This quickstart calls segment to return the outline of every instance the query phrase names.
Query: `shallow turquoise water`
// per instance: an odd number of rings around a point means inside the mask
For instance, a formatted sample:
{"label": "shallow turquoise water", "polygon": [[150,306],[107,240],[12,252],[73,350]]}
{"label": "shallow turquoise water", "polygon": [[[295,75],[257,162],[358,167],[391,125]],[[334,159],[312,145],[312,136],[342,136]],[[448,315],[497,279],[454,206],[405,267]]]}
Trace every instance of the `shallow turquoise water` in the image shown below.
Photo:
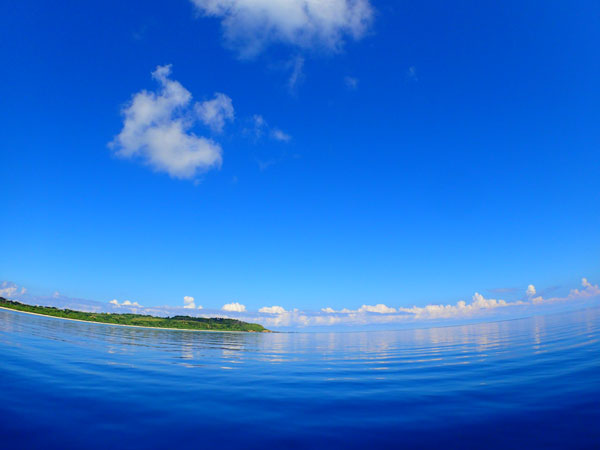
{"label": "shallow turquoise water", "polygon": [[455,327],[379,332],[272,334],[212,333],[140,329],[73,322],[0,310],[0,443],[2,448],[195,448],[207,447],[344,448],[384,447],[389,448],[600,448],[600,308],[565,314]]}

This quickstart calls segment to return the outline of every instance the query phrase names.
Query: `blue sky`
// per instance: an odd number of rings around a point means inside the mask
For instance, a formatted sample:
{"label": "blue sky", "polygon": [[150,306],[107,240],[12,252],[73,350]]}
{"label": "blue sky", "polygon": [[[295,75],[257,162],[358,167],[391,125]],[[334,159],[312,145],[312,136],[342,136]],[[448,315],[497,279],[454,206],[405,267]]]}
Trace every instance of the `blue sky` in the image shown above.
{"label": "blue sky", "polygon": [[[565,295],[585,277],[595,283],[600,277],[600,130],[599,2],[503,2],[499,4],[347,0],[329,2],[239,0],[59,2],[23,1],[3,5],[0,17],[2,106],[0,110],[4,217],[0,239],[3,251],[0,277],[43,296],[53,292],[103,302],[128,299],[148,306],[182,305],[184,295],[208,309],[237,301],[249,310],[276,305],[288,310],[357,309],[364,305],[384,304],[394,308],[470,301],[474,292],[511,302],[526,299],[527,285],[535,284],[537,291]],[[142,100],[150,102],[155,121],[144,125]]]}

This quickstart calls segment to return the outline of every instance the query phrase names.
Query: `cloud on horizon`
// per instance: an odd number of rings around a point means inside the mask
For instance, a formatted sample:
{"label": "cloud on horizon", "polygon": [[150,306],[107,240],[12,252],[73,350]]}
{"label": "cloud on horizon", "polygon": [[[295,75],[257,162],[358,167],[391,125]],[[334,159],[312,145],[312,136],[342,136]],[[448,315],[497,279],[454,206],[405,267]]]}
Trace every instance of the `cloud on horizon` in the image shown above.
{"label": "cloud on horizon", "polygon": [[327,1],[301,0],[191,0],[200,15],[220,19],[223,36],[226,46],[237,52],[241,58],[253,58],[269,46],[275,44],[282,44],[302,49],[318,49],[333,52],[340,51],[348,39],[359,40],[364,36],[372,23],[374,12],[369,0],[337,0]]}
{"label": "cloud on horizon", "polygon": [[184,304],[183,308],[186,309],[202,309],[204,308],[200,305],[196,307],[195,301],[194,297],[188,296],[183,296]]}
{"label": "cloud on horizon", "polygon": [[273,306],[269,307],[263,307],[259,309],[259,313],[276,314],[281,314],[286,313],[286,311],[283,307],[279,306]]}
{"label": "cloud on horizon", "polygon": [[10,298],[17,294],[23,295],[27,292],[26,288],[22,287],[19,291],[19,287],[14,283],[6,281],[3,281],[0,285],[0,297]]}
{"label": "cloud on horizon", "polygon": [[244,312],[247,310],[246,309],[245,305],[243,305],[237,302],[234,302],[223,305],[222,309],[223,311],[234,312]]}
{"label": "cloud on horizon", "polygon": [[63,297],[32,297],[25,288],[19,288],[16,284],[5,281],[0,284],[0,292],[10,292],[6,297],[32,304],[41,304],[96,312],[127,309],[132,312],[162,316],[184,314],[200,317],[212,317],[235,318],[241,320],[260,323],[267,327],[284,328],[326,327],[336,325],[345,326],[397,325],[424,322],[438,323],[451,320],[492,319],[508,315],[497,315],[496,311],[511,311],[522,316],[523,312],[536,313],[540,305],[565,304],[576,301],[600,300],[600,288],[583,277],[580,289],[572,289],[566,296],[545,298],[540,295],[535,296],[536,288],[532,284],[527,287],[525,300],[508,301],[501,299],[489,299],[478,293],[474,294],[470,302],[460,301],[453,305],[433,304],[424,306],[400,307],[391,307],[383,304],[363,305],[356,310],[345,308],[337,311],[330,307],[326,307],[318,311],[287,310],[281,306],[265,306],[256,311],[247,311],[246,306],[237,302],[225,304],[221,309],[209,309],[198,312],[193,297],[184,296],[184,306],[168,306],[144,307],[136,302],[124,301],[120,303],[115,299],[103,304],[99,302]]}
{"label": "cloud on horizon", "polygon": [[[126,300],[121,303],[116,299],[112,300],[108,303],[117,307],[124,307],[122,306],[129,307],[136,307],[140,308],[143,306],[136,302],[132,302],[128,300]],[[57,297],[56,295],[55,298]]]}

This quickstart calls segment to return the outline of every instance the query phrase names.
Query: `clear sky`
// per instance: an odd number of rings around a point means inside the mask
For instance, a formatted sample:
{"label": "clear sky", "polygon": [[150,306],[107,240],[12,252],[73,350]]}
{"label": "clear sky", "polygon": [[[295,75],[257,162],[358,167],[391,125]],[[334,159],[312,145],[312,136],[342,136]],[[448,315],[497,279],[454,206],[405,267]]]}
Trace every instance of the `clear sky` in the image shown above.
{"label": "clear sky", "polygon": [[483,2],[340,0],[313,3],[307,0],[41,1],[3,2],[0,17],[2,168],[2,205],[0,280],[9,280],[40,294],[60,293],[100,301],[129,299],[147,305],[180,305],[187,295],[207,309],[238,301],[251,310],[274,304],[287,309],[351,308],[380,303],[395,307],[469,300],[474,292],[521,297],[531,282],[539,289],[578,287],[581,278],[600,279],[600,2],[529,1]]}

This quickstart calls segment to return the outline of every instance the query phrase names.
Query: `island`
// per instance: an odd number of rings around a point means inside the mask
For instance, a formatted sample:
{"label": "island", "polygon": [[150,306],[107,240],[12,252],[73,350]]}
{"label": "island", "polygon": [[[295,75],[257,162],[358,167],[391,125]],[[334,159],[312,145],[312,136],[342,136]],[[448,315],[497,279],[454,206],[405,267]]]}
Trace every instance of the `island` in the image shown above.
{"label": "island", "polygon": [[165,329],[208,331],[264,332],[271,332],[259,324],[244,322],[236,319],[224,318],[208,318],[184,316],[162,317],[128,313],[101,313],[77,311],[68,309],[59,309],[54,307],[34,306],[10,300],[0,297],[0,308],[8,309],[27,313],[73,320],[127,326],[132,326]]}

